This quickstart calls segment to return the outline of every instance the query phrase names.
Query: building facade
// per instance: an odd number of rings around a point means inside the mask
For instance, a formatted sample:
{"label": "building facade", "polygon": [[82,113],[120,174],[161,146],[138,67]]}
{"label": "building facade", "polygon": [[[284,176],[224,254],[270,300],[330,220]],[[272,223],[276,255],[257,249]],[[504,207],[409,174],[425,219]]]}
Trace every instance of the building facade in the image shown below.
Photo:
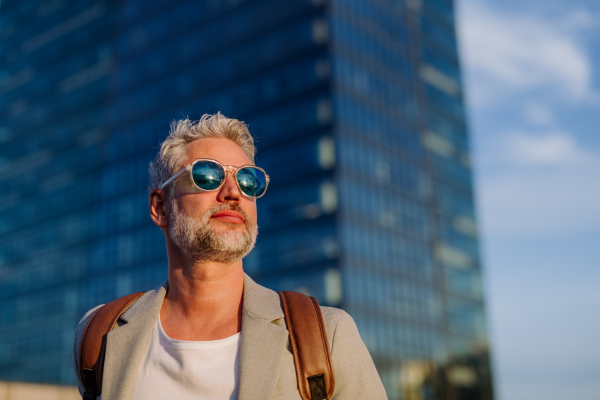
{"label": "building facade", "polygon": [[160,231],[149,221],[147,205],[148,166],[174,119],[218,112],[248,122],[258,148],[256,162],[272,176],[268,194],[258,201],[260,234],[256,249],[245,260],[245,270],[259,282],[273,289],[300,290],[314,295],[322,304],[345,308],[354,318],[376,364],[390,399],[435,399],[464,400],[493,398],[463,96],[451,0],[236,0],[186,1],[92,0],[80,3],[4,0],[0,7],[0,177],[5,192],[0,215],[0,379],[72,384],[71,353],[74,328],[85,311],[118,296],[160,285],[166,278],[166,255]]}

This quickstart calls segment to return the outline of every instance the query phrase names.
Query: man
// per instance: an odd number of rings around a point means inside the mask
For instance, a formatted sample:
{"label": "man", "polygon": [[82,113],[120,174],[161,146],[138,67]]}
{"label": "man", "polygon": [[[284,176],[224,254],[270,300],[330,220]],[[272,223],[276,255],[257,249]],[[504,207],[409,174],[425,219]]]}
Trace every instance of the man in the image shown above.
{"label": "man", "polygon": [[[205,115],[196,123],[186,119],[173,124],[170,133],[151,166],[150,217],[165,235],[168,258],[168,280],[163,286],[145,293],[120,318],[116,327],[107,337],[101,400],[150,399],[300,399],[288,334],[278,294],[257,284],[244,274],[242,260],[253,248],[258,233],[256,199],[265,194],[269,181],[268,175],[254,164],[255,144],[244,122],[217,115]],[[341,309],[321,307],[333,365],[335,388],[333,399],[385,399],[386,395],[369,353],[361,340],[352,318]],[[83,331],[94,310],[89,311],[79,323],[74,344],[74,365],[80,393],[83,389],[78,374],[78,352]]]}

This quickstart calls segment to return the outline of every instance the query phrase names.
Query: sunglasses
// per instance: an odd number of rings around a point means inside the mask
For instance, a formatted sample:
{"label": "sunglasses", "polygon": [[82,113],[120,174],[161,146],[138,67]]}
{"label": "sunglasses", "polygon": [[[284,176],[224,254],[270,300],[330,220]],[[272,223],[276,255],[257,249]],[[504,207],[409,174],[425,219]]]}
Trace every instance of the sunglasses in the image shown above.
{"label": "sunglasses", "polygon": [[161,190],[178,177],[189,170],[191,180],[197,188],[203,191],[214,191],[220,189],[224,184],[230,169],[240,191],[248,197],[255,198],[260,198],[265,194],[270,178],[262,168],[250,165],[246,165],[239,167],[228,165],[226,166],[215,160],[209,159],[197,159],[193,163],[189,164],[168,179],[160,188]]}

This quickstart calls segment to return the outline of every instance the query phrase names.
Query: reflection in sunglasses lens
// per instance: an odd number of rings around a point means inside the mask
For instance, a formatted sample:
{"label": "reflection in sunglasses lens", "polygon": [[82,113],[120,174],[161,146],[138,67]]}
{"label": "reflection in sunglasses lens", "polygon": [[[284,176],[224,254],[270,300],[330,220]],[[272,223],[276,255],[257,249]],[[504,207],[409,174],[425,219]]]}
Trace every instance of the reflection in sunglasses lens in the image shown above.
{"label": "reflection in sunglasses lens", "polygon": [[259,197],[265,192],[266,188],[266,179],[265,175],[261,170],[251,167],[245,167],[247,168],[240,169],[237,174],[237,179],[241,189],[246,195],[254,197]]}
{"label": "reflection in sunglasses lens", "polygon": [[221,166],[211,161],[200,161],[195,163],[192,170],[192,177],[195,184],[200,188],[204,190],[215,190],[220,186],[224,179],[224,171]]}

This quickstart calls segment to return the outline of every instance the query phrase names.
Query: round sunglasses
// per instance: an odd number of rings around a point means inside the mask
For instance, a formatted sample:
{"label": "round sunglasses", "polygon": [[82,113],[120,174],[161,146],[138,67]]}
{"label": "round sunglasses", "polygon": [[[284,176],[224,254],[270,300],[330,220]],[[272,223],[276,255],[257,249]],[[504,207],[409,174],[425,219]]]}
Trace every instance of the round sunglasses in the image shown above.
{"label": "round sunglasses", "polygon": [[226,166],[215,160],[209,159],[198,159],[189,164],[165,181],[160,188],[161,190],[174,180],[188,170],[191,180],[197,188],[203,191],[214,191],[220,189],[224,184],[230,170],[239,189],[246,197],[259,198],[265,194],[270,178],[262,168],[250,165],[246,165],[239,167],[228,165]]}

